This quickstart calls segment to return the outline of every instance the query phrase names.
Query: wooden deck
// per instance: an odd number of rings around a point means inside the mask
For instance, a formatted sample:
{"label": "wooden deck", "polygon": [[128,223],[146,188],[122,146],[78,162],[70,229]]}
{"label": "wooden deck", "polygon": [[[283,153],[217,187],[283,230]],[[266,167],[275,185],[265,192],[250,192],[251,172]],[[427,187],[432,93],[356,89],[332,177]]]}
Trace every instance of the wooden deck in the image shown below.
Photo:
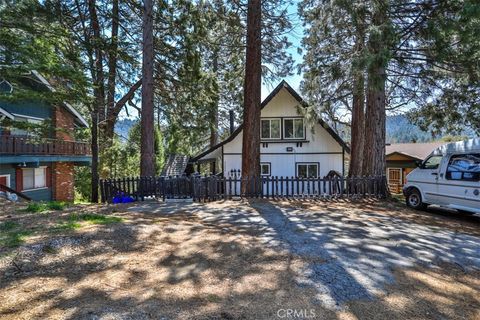
{"label": "wooden deck", "polygon": [[20,136],[2,135],[4,136],[0,136],[0,154],[5,155],[80,155],[91,155],[90,145],[86,142],[66,141],[54,139],[42,139]]}

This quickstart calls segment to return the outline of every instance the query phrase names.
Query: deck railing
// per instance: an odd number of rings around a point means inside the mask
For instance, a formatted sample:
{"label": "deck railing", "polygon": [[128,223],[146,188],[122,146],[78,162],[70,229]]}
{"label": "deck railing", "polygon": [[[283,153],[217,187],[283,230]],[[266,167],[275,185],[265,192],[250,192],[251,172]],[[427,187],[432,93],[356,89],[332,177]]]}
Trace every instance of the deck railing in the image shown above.
{"label": "deck railing", "polygon": [[147,197],[155,197],[163,200],[168,199],[191,198],[195,201],[201,202],[237,198],[262,198],[289,199],[296,198],[303,199],[308,198],[313,199],[375,197],[384,197],[387,193],[387,185],[385,176],[375,177],[357,177],[353,178],[335,177],[313,178],[285,177],[258,177],[254,178],[236,177],[202,176],[178,176],[176,177],[134,177],[101,180],[100,185],[102,202],[114,202],[115,197],[118,201],[125,197],[131,197],[137,200],[142,200]]}
{"label": "deck railing", "polygon": [[0,135],[0,154],[17,155],[91,155],[90,146],[87,142],[66,141],[55,139],[42,139],[22,136],[4,135]]}

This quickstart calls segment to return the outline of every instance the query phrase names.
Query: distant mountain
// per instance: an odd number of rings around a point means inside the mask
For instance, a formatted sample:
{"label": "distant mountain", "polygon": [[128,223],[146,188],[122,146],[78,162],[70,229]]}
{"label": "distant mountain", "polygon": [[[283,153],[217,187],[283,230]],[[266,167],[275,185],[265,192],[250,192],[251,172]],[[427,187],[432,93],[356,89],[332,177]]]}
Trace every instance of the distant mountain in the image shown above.
{"label": "distant mountain", "polygon": [[388,116],[386,120],[386,143],[397,143],[420,142],[426,142],[433,141],[437,139],[431,133],[423,131],[417,126],[411,123],[407,117],[403,115],[397,115],[393,116]]}
{"label": "distant mountain", "polygon": [[128,134],[132,126],[140,120],[138,119],[131,119],[126,118],[118,120],[115,126],[115,133],[122,138],[126,139],[128,138]]}
{"label": "distant mountain", "polygon": [[[437,140],[442,137],[435,137],[429,132],[424,132],[417,126],[411,123],[405,115],[397,115],[393,116],[388,116],[386,120],[386,143],[394,143],[423,142],[428,142]],[[124,138],[128,138],[128,133],[130,129],[139,119],[129,119],[125,118],[118,121],[115,127],[115,132],[120,136]],[[348,130],[342,130],[341,126],[337,126],[337,130],[344,139],[349,141]],[[468,136],[474,135],[470,132],[466,132],[462,134]]]}

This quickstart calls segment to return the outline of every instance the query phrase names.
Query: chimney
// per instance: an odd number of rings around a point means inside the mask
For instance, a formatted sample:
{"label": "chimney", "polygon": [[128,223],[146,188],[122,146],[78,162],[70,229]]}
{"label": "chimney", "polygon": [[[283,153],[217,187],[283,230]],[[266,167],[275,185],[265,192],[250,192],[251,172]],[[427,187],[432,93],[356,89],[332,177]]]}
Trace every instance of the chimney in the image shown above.
{"label": "chimney", "polygon": [[234,112],[233,110],[229,110],[229,114],[230,130],[230,134],[233,134],[234,130],[235,130],[234,125]]}

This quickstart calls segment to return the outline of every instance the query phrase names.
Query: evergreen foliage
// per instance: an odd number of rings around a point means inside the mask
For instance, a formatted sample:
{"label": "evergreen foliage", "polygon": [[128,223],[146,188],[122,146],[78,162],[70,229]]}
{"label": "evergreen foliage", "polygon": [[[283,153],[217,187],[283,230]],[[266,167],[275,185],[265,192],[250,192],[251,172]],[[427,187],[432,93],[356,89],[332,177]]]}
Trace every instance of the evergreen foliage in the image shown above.
{"label": "evergreen foliage", "polygon": [[[387,18],[383,27],[386,32],[388,44],[380,56],[387,64],[386,73],[386,111],[400,109],[413,109],[409,116],[424,130],[436,130],[439,135],[444,131],[459,132],[466,126],[479,132],[480,115],[479,106],[480,42],[477,35],[480,30],[480,6],[477,1],[469,0],[464,1],[456,0],[439,1],[427,0],[417,1],[396,0],[385,2]],[[360,16],[366,27],[366,42],[373,38],[379,30],[372,21],[375,6],[380,5],[382,1],[342,1],[305,0],[300,3],[299,10],[305,24],[305,35],[302,43],[304,48],[304,62],[301,67],[305,75],[301,87],[309,102],[325,117],[331,122],[340,122],[349,125],[352,102],[354,73],[364,72],[375,58],[367,47],[360,51],[356,50],[355,45],[356,30]]]}

